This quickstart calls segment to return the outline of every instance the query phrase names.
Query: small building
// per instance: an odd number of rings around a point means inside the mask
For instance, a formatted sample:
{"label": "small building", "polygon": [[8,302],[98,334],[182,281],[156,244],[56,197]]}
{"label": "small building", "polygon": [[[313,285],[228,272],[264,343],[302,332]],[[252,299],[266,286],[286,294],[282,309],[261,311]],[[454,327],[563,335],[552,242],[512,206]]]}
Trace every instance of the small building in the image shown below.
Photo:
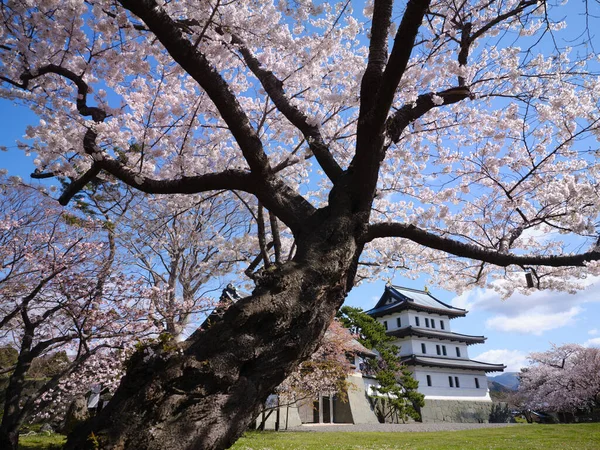
{"label": "small building", "polygon": [[344,398],[340,398],[336,393],[320,393],[316,399],[300,402],[297,409],[303,424],[329,423],[375,424],[379,422],[368,401],[365,390],[367,383],[363,377],[363,368],[365,359],[377,357],[376,353],[366,348],[355,339],[351,339],[348,345],[348,357],[352,359],[351,370],[346,379],[347,387]]}
{"label": "small building", "polygon": [[382,296],[374,308],[366,312],[378,320],[386,329],[388,335],[396,339],[394,343],[399,347],[402,360],[419,383],[419,392],[425,395],[425,405],[421,410],[422,422],[487,422],[492,408],[492,401],[489,393],[486,373],[491,372],[502,372],[507,366],[471,360],[468,354],[469,346],[485,342],[486,337],[461,334],[451,331],[451,320],[465,316],[468,311],[447,304],[435,298],[427,290],[423,291],[397,286],[387,285]]}
{"label": "small building", "polygon": [[347,356],[351,362],[350,371],[347,375],[345,392],[341,396],[334,392],[321,392],[313,398],[301,398],[290,404],[282,405],[276,400],[277,396],[271,396],[262,413],[257,417],[256,426],[266,429],[286,429],[304,424],[308,425],[319,424],[375,424],[379,422],[368,400],[365,389],[368,384],[363,377],[363,366],[366,359],[376,357],[376,353],[366,348],[356,340],[347,332],[349,340],[347,344]]}

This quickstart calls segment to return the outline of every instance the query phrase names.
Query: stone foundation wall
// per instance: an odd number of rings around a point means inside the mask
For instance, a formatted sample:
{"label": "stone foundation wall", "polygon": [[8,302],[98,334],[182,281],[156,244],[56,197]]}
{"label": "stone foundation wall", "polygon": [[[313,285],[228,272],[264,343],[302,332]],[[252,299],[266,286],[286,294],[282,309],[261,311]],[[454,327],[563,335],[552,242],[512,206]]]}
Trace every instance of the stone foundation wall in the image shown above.
{"label": "stone foundation wall", "polygon": [[492,412],[493,402],[466,401],[448,400],[431,400],[425,399],[425,406],[421,408],[422,422],[427,423],[445,422],[464,423],[488,423]]}

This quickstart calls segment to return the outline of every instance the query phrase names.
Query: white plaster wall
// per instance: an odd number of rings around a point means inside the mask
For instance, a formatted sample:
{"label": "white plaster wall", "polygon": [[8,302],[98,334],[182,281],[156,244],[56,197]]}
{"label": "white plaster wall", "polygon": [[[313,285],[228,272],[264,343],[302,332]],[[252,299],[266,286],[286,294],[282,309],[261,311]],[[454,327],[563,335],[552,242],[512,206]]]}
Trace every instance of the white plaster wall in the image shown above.
{"label": "white plaster wall", "polygon": [[[418,317],[420,322],[419,327],[429,329],[443,331],[451,331],[450,323],[450,319],[446,316],[413,311],[409,310],[391,314],[389,314],[376,318],[382,324],[387,321],[389,331],[398,329],[397,322],[397,317],[401,318],[401,328],[409,326],[416,327],[416,317]],[[431,319],[435,320],[435,328],[430,326],[426,327],[425,322],[425,318]],[[441,328],[440,321],[444,321],[444,329]]]}
{"label": "white plaster wall", "polygon": [[[398,313],[397,312],[394,316],[393,321],[393,329],[404,328],[405,328],[411,325],[410,320],[410,316],[408,311],[403,311]],[[397,318],[400,317],[401,321],[401,326],[397,328]]]}
{"label": "white plaster wall", "polygon": [[367,395],[372,396],[377,394],[373,391],[373,387],[379,386],[376,380],[375,379],[363,377],[364,384],[364,388]]}
{"label": "white plaster wall", "polygon": [[[455,370],[451,371],[437,368],[413,367],[411,369],[415,378],[419,383],[418,391],[425,395],[426,398],[437,399],[462,400],[491,401],[487,385],[487,378],[485,372],[479,371]],[[451,375],[454,383],[454,376],[459,378],[460,388],[450,387],[448,379]],[[432,386],[427,386],[427,375],[431,376]],[[476,388],[475,381],[476,376],[479,381],[480,388]]]}
{"label": "white plaster wall", "polygon": [[[423,312],[419,312],[411,311],[410,314],[411,315],[410,322],[411,325],[416,326],[416,321],[415,317],[418,317],[420,322],[419,327],[429,329],[441,331],[451,331],[450,323],[450,319],[446,316],[437,314],[432,314]],[[431,321],[433,319],[435,322],[435,328],[431,327],[431,322],[428,328],[425,322],[425,317]],[[440,320],[444,322],[444,329],[441,328]]]}
{"label": "white plaster wall", "polygon": [[412,339],[408,338],[402,338],[404,339],[399,339],[393,342],[393,344],[399,347],[400,347],[400,355],[403,356],[410,355],[416,352],[418,350],[414,347],[414,343]]}
{"label": "white plaster wall", "polygon": [[393,329],[392,327],[394,324],[395,319],[393,318],[394,316],[389,314],[377,318],[376,320],[380,322],[383,326],[384,322],[387,322],[388,325],[387,329],[388,331]]}
{"label": "white plaster wall", "polygon": [[[406,311],[398,312],[392,314],[388,314],[384,316],[378,317],[377,320],[383,325],[384,321],[387,321],[388,327],[388,331],[395,330],[400,328],[404,328],[410,325],[414,325],[414,319],[410,322],[410,313]],[[397,325],[397,319],[399,316],[401,319],[401,325],[399,328]]]}
{"label": "white plaster wall", "polygon": [[[411,354],[429,356],[438,356],[437,353],[436,345],[440,345],[441,355],[443,357],[442,345],[446,347],[446,357],[450,358],[457,359],[456,352],[457,345],[461,350],[461,355],[460,359],[468,359],[467,346],[444,340],[438,340],[413,337],[405,337],[407,338],[397,339],[394,343],[395,345],[400,347],[400,356],[407,356]],[[421,344],[425,344],[426,348],[426,354],[423,353]]]}
{"label": "white plaster wall", "polygon": [[456,353],[456,347],[459,347],[460,351],[460,359],[467,359],[469,358],[468,351],[468,347],[466,344],[453,342],[450,347],[452,349],[448,356],[453,356],[451,357],[457,358]]}

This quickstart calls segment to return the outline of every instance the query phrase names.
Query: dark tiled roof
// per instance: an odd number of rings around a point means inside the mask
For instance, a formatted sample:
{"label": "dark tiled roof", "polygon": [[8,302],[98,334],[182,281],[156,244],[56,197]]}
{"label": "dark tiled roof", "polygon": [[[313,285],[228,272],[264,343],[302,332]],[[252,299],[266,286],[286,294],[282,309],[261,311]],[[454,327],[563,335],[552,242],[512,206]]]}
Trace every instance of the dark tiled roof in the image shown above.
{"label": "dark tiled roof", "polygon": [[375,318],[403,310],[413,310],[434,313],[451,317],[462,317],[466,315],[467,311],[460,308],[456,308],[441,301],[432,296],[428,291],[423,291],[396,286],[387,285],[382,296],[374,308],[366,312]]}
{"label": "dark tiled roof", "polygon": [[394,337],[401,338],[409,336],[414,336],[444,340],[455,341],[465,343],[468,345],[479,343],[484,343],[487,337],[479,336],[466,335],[447,331],[437,330],[431,330],[431,329],[410,326],[402,328],[386,332],[386,335]]}
{"label": "dark tiled roof", "polygon": [[377,353],[365,347],[355,339],[352,339],[348,346],[351,351],[359,355],[367,357],[373,357],[377,356]]}
{"label": "dark tiled roof", "polygon": [[407,365],[416,365],[443,368],[475,370],[482,370],[486,372],[502,372],[507,367],[502,364],[492,364],[473,360],[465,359],[448,358],[411,355],[402,358],[402,362]]}

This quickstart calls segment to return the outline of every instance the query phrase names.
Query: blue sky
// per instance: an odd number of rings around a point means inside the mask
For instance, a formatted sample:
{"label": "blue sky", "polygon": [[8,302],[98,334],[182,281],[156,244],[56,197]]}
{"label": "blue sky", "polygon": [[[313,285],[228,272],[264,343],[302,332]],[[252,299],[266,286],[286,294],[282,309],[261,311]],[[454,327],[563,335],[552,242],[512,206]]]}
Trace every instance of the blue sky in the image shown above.
{"label": "blue sky", "polygon": [[[462,333],[487,336],[486,344],[470,346],[470,358],[506,364],[511,371],[515,371],[526,364],[526,356],[529,352],[547,350],[551,344],[575,343],[600,346],[600,281],[589,278],[589,288],[576,294],[546,291],[533,293],[527,296],[516,294],[504,301],[491,290],[474,290],[459,296],[454,293],[430,286],[430,292],[439,299],[470,311],[467,317],[455,319],[451,322],[452,330]],[[28,109],[0,98],[0,115],[3,119],[3,126],[0,130],[0,146],[7,147],[8,151],[0,153],[0,167],[8,170],[9,174],[21,176],[27,181],[34,168],[33,162],[35,155],[28,156],[16,148],[15,140],[23,138],[27,124],[36,123],[37,119]],[[385,281],[378,280],[358,286],[349,295],[346,303],[366,310],[373,307],[383,292]],[[393,284],[421,289],[427,284],[427,279],[409,280],[398,277],[392,280]]]}

